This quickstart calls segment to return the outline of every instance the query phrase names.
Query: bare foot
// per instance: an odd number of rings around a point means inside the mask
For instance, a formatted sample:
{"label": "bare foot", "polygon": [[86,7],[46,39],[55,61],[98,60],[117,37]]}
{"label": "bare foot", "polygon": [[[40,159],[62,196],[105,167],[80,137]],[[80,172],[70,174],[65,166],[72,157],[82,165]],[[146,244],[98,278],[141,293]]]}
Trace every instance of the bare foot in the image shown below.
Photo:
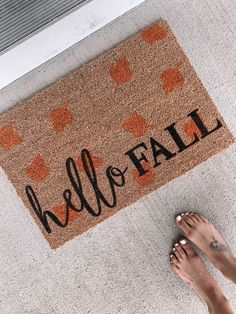
{"label": "bare foot", "polygon": [[228,245],[220,234],[216,229],[212,223],[207,220],[204,216],[198,214],[188,213],[184,213],[176,217],[177,224],[183,231],[186,237],[189,239],[202,250],[202,251],[217,268],[227,277],[236,283],[236,259],[232,253]]}
{"label": "bare foot", "polygon": [[194,290],[208,307],[209,313],[233,313],[230,305],[228,301],[223,294],[217,283],[211,275],[207,271],[196,252],[195,252],[190,244],[186,239],[182,239],[179,243],[176,243],[172,253],[170,257],[173,270],[175,271],[178,276]]}

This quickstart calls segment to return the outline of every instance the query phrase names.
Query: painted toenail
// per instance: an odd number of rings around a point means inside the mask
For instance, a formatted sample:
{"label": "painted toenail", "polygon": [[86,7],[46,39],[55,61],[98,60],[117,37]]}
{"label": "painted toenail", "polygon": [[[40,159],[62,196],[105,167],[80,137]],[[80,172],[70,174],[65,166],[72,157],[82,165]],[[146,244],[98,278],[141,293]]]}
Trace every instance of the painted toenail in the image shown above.
{"label": "painted toenail", "polygon": [[177,247],[180,245],[177,243],[175,243],[174,246]]}
{"label": "painted toenail", "polygon": [[189,213],[187,212],[184,214],[189,215]]}
{"label": "painted toenail", "polygon": [[173,248],[173,252],[174,251],[177,249]]}
{"label": "painted toenail", "polygon": [[171,259],[170,263],[172,264],[173,262]]}
{"label": "painted toenail", "polygon": [[190,215],[194,215],[192,212]]}
{"label": "painted toenail", "polygon": [[176,218],[176,219],[178,222],[182,219],[180,215],[179,214]]}
{"label": "painted toenail", "polygon": [[170,258],[173,258],[173,254],[172,255],[171,253]]}
{"label": "painted toenail", "polygon": [[180,240],[181,245],[182,243],[184,246],[187,242],[185,239],[184,239]]}
{"label": "painted toenail", "polygon": [[186,213],[182,213],[181,216],[184,216],[185,214]]}

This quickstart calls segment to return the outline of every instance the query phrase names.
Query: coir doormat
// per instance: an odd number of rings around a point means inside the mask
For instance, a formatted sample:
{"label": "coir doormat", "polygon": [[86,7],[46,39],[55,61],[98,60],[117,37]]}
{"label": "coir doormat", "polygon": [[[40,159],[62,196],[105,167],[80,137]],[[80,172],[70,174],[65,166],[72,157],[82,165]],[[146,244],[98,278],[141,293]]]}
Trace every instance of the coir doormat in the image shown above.
{"label": "coir doormat", "polygon": [[165,21],[151,26],[93,61],[58,81],[0,117],[0,163],[33,218],[52,248],[57,248],[66,241],[84,232],[121,209],[189,170],[230,145],[234,140],[223,120],[183,52]]}

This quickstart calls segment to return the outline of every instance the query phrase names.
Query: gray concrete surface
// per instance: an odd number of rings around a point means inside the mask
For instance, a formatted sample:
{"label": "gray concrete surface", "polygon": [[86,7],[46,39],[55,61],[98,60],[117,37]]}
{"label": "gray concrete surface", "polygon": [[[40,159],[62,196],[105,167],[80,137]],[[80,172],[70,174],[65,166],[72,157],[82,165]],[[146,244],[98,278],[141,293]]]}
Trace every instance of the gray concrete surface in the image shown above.
{"label": "gray concrete surface", "polygon": [[[132,205],[86,233],[69,242],[56,251],[51,251],[32,219],[13,189],[3,172],[0,173],[0,314],[45,313],[99,313],[103,314],[114,313],[162,313],[201,314],[207,312],[200,301],[191,290],[180,281],[171,270],[168,261],[172,242],[179,233],[174,218],[179,211],[194,210],[201,212],[212,220],[232,247],[236,249],[236,149],[235,145],[227,150]],[[188,1],[152,0],[145,3],[34,71],[0,91],[0,111],[4,111],[51,83],[61,76],[90,60],[151,23],[162,18],[168,21],[182,46],[234,135],[236,134],[236,5],[235,0],[196,0]],[[207,267],[219,282],[236,311],[236,287],[221,276],[201,254]]]}

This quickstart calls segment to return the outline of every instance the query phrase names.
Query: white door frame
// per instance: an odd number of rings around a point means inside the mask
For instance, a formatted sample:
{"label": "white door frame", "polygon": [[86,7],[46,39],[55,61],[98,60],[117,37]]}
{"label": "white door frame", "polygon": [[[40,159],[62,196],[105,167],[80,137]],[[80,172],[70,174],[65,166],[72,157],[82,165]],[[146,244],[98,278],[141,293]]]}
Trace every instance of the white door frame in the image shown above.
{"label": "white door frame", "polygon": [[29,38],[17,45],[0,56],[0,90],[30,71],[34,69],[68,48],[75,44],[118,17],[140,4],[145,0],[93,0],[86,3],[73,12]]}

